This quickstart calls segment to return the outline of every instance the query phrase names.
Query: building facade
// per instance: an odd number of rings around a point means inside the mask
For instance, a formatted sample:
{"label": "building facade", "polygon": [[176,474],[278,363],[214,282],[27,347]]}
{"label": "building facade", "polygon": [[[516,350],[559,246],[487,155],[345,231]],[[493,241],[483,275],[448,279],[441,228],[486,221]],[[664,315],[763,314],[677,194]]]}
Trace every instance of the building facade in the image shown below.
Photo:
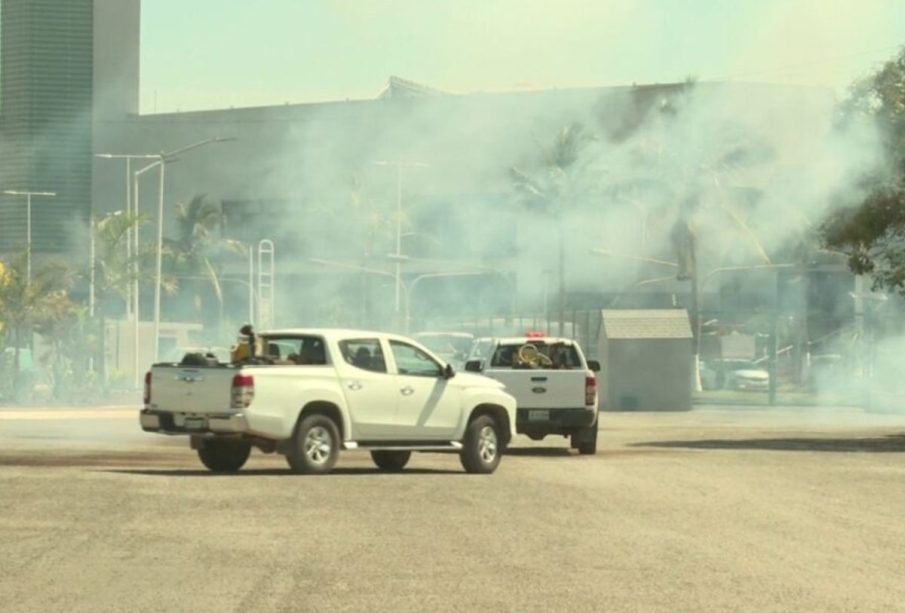
{"label": "building facade", "polygon": [[[56,196],[33,196],[31,213],[32,247],[35,254],[71,252],[85,247],[87,226],[92,207],[92,169],[94,128],[138,111],[139,1],[131,0],[1,0],[0,9],[0,191],[49,192]],[[27,197],[0,193],[0,252],[18,251],[27,244]]]}

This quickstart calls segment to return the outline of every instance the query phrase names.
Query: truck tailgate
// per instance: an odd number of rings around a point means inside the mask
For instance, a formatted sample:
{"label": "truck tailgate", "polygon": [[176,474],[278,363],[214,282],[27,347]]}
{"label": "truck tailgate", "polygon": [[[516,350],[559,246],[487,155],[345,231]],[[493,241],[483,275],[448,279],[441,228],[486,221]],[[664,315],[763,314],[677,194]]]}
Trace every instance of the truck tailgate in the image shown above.
{"label": "truck tailgate", "polygon": [[581,370],[513,369],[490,369],[483,374],[506,385],[506,391],[516,397],[520,409],[539,409],[580,408],[585,406],[585,383],[586,373]]}
{"label": "truck tailgate", "polygon": [[151,409],[179,413],[208,414],[230,412],[230,406],[232,379],[239,369],[228,367],[189,367],[173,365],[154,365],[151,371]]}

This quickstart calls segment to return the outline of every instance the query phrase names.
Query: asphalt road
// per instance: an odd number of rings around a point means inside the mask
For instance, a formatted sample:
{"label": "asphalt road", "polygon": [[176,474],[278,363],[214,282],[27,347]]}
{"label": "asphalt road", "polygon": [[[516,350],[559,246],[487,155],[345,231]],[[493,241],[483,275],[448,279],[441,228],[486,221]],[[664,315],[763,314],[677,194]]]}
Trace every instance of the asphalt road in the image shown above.
{"label": "asphalt road", "polygon": [[4,611],[449,611],[905,611],[905,417],[827,409],[787,410],[706,408],[688,413],[604,415],[598,456],[574,456],[561,438],[535,444],[521,439],[493,476],[465,475],[453,455],[416,455],[406,473],[390,475],[376,472],[365,453],[345,453],[334,475],[306,478],[289,474],[281,457],[257,454],[237,477],[205,473],[185,440],[140,433],[135,409],[0,410],[0,609]]}

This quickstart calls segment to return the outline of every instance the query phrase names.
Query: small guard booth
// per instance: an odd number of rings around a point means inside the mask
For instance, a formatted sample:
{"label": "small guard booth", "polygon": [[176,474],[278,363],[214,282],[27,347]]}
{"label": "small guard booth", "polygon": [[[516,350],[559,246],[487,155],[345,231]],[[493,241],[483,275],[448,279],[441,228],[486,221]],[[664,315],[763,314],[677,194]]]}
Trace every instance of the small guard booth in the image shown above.
{"label": "small guard booth", "polygon": [[679,411],[692,409],[693,357],[693,336],[687,310],[659,309],[655,310],[603,310],[597,348],[603,371],[606,402],[602,409],[612,411]]}

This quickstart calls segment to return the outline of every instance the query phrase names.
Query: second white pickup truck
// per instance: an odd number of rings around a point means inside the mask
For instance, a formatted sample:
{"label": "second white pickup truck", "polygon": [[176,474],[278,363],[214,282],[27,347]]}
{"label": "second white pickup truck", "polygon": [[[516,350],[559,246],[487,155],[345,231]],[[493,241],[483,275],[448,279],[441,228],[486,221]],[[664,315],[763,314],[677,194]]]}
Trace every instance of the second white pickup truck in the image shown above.
{"label": "second white pickup truck", "polygon": [[323,474],[333,469],[340,448],[369,450],[376,465],[383,470],[402,470],[414,451],[456,451],[467,473],[493,473],[515,431],[516,401],[498,381],[468,373],[458,373],[418,343],[406,337],[367,331],[306,329],[266,332],[260,335],[263,353],[248,364],[234,365],[215,362],[203,366],[169,363],[155,364],[146,376],[144,406],[140,414],[141,427],[148,432],[188,435],[203,464],[213,471],[237,471],[244,465],[253,446],[265,452],[284,454],[293,472]]}
{"label": "second white pickup truck", "polygon": [[517,432],[539,441],[551,434],[571,436],[571,446],[584,455],[595,454],[597,445],[599,402],[596,372],[600,370],[599,362],[586,359],[578,343],[570,339],[549,337],[539,334],[532,334],[525,337],[483,339],[482,356],[469,359],[465,365],[465,371],[478,372],[505,384],[506,390],[516,398],[518,406],[516,424]]}

